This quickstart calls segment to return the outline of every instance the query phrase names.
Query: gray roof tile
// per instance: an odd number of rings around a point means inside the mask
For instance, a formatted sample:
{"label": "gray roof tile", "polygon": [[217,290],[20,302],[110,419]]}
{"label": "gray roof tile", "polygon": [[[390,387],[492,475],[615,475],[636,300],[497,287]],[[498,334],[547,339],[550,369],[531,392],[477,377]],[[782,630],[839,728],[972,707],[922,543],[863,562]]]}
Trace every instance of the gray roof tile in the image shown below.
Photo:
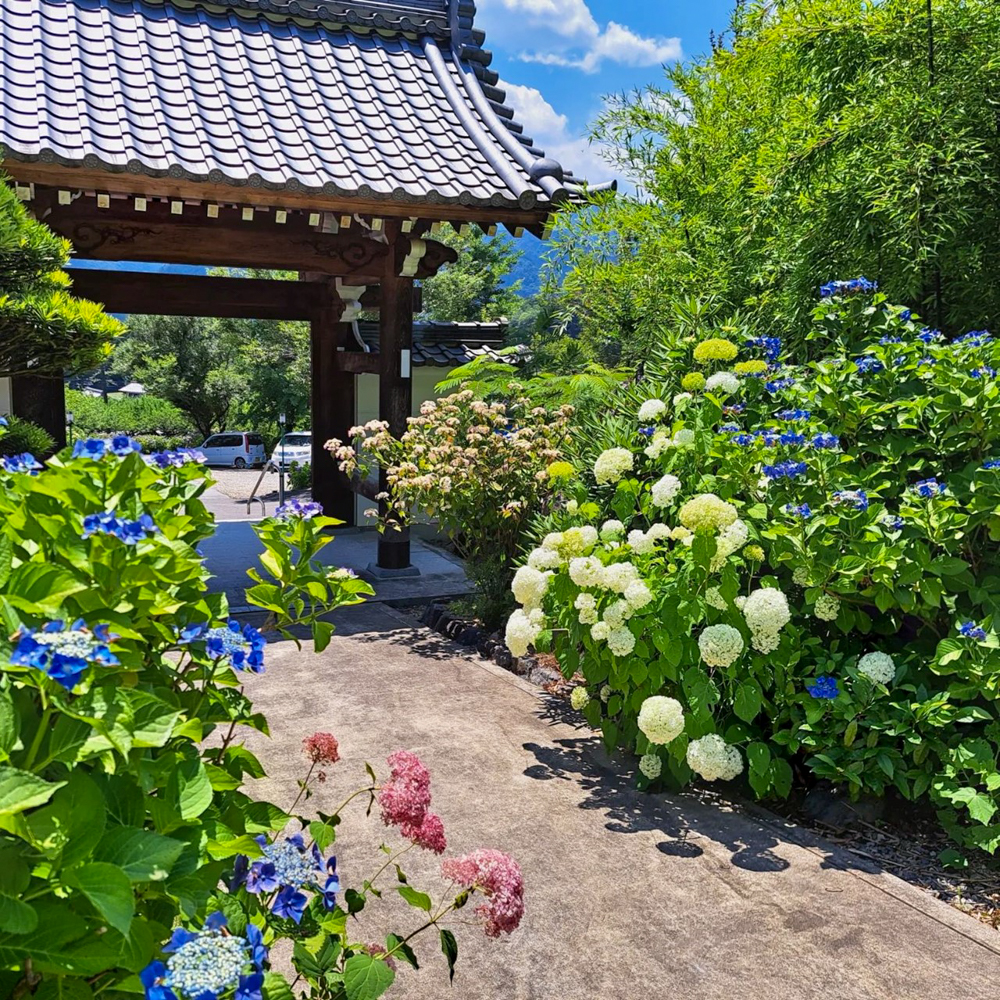
{"label": "gray roof tile", "polygon": [[[452,50],[448,0],[20,0],[18,0],[0,1],[0,156],[79,163],[87,157],[111,168],[183,174],[241,185],[252,183],[348,195],[364,190],[379,197],[529,208],[561,200],[568,192],[550,178],[531,179],[533,156],[507,128],[496,91],[484,96],[479,80],[488,79],[488,54],[470,50],[467,7],[462,4],[463,50],[473,61],[460,61]],[[371,27],[415,33],[407,37]]]}

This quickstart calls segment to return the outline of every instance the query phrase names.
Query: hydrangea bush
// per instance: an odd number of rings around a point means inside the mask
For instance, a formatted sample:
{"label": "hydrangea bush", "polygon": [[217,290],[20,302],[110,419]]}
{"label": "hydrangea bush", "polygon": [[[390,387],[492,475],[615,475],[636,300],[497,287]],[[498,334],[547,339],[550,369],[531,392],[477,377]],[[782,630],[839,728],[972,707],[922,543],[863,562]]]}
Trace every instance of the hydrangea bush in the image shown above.
{"label": "hydrangea bush", "polygon": [[[370,1000],[391,986],[396,961],[416,963],[409,940],[422,929],[436,928],[449,964],[458,952],[452,934],[438,927],[442,918],[475,895],[487,933],[512,930],[520,917],[521,886],[514,862],[452,860],[441,904],[410,887],[389,850],[399,893],[420,913],[418,930],[377,944],[361,939],[350,916],[379,894],[374,876],[345,891],[332,852],[340,811],[316,818],[301,811],[340,754],[334,736],[316,733],[304,743],[308,772],[288,809],[248,797],[243,781],[264,776],[264,767],[242,743],[241,733],[268,728],[243,689],[243,675],[267,670],[267,631],[293,639],[307,629],[317,650],[327,646],[332,628],[319,617],[339,606],[360,602],[372,589],[348,571],[325,567],[313,558],[333,538],[323,530],[336,522],[308,503],[293,502],[255,527],[265,547],[247,599],[268,614],[262,630],[230,618],[224,595],[207,593],[208,574],[197,546],[214,528],[200,497],[209,479],[195,452],[143,454],[131,438],[82,440],[44,465],[26,452],[0,462],[0,996],[120,1000],[142,994],[150,1000],[287,1000],[294,996]],[[370,768],[361,794],[375,800],[406,842],[440,853],[446,848],[443,823],[429,812],[429,775],[416,758],[396,756],[381,783]],[[270,964],[269,947],[279,939],[292,939],[297,988]]]}
{"label": "hydrangea bush", "polygon": [[573,467],[560,459],[570,440],[571,407],[549,410],[520,397],[509,403],[478,401],[468,389],[438,400],[422,403],[420,416],[409,418],[406,432],[398,439],[392,437],[385,422],[375,421],[351,429],[349,444],[334,439],[325,444],[346,475],[367,477],[375,464],[384,470],[388,491],[380,496],[388,508],[379,530],[392,530],[418,512],[434,518],[467,563],[482,600],[481,612],[489,624],[495,624],[506,610],[507,592],[513,562],[532,518],[547,511],[554,492]]}
{"label": "hydrangea bush", "polygon": [[955,840],[993,852],[1000,846],[1000,640],[998,636],[1000,509],[1000,346],[983,330],[946,338],[860,280],[823,285],[811,330],[791,357],[778,337],[724,335],[672,345],[638,385],[618,394],[602,423],[586,430],[564,509],[547,519],[512,588],[521,607],[508,621],[508,643],[516,655],[533,646],[555,651],[567,676],[582,672],[588,690],[572,699],[610,745],[630,746],[639,756],[639,783],[732,779],[742,774],[757,795],[788,796],[795,780],[828,779],[858,793],[882,794],[890,787],[909,800],[929,800]]}

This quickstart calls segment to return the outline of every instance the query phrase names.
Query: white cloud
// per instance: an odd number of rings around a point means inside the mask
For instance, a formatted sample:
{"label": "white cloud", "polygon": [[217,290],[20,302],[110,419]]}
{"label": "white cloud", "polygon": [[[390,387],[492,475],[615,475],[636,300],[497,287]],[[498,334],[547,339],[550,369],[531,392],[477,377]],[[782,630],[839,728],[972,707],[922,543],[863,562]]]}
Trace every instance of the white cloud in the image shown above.
{"label": "white cloud", "polygon": [[543,48],[521,51],[517,57],[523,61],[579,69],[587,73],[596,73],[605,61],[636,67],[656,65],[680,59],[682,55],[680,38],[672,37],[639,35],[627,26],[611,21],[602,27],[594,17],[585,0],[481,0],[480,6],[485,12],[517,14],[518,18],[512,22],[510,18],[492,19],[499,30],[491,31],[492,36],[498,35],[508,43],[517,44],[526,28],[531,29]]}
{"label": "white cloud", "polygon": [[536,88],[501,82],[500,86],[507,91],[507,104],[514,109],[516,119],[524,126],[525,134],[533,139],[536,146],[579,178],[595,183],[614,179],[616,174],[613,168],[600,157],[598,148],[571,129],[566,115],[558,112]]}

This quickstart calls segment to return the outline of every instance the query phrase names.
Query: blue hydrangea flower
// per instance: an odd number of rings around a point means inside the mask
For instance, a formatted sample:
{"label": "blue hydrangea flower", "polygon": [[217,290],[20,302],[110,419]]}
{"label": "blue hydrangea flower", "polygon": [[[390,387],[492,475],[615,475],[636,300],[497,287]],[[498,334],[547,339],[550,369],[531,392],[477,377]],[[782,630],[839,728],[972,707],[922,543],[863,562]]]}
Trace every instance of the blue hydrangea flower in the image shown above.
{"label": "blue hydrangea flower", "polygon": [[987,637],[987,633],[981,626],[974,622],[970,621],[966,621],[959,625],[958,631],[964,637],[973,639],[977,641],[984,641]]}
{"label": "blue hydrangea flower", "polygon": [[969,373],[971,377],[979,379],[982,378],[994,378],[996,375],[996,370],[988,366],[980,366],[972,369]]}
{"label": "blue hydrangea flower", "polygon": [[282,519],[288,519],[294,517],[300,517],[304,519],[310,519],[315,516],[322,515],[323,511],[322,505],[317,502],[304,501],[298,498],[291,498],[279,506],[275,511],[275,516]]}
{"label": "blue hydrangea flower", "polygon": [[836,698],[839,693],[838,684],[836,678],[828,675],[820,675],[815,678],[813,683],[806,688],[808,692],[813,698],[823,700],[831,700]]}
{"label": "blue hydrangea flower", "polygon": [[717,430],[717,434],[723,434],[737,432],[740,430],[739,426],[734,423],[727,423],[719,426]]}
{"label": "blue hydrangea flower", "polygon": [[118,538],[126,544],[134,545],[159,531],[149,514],[144,514],[135,520],[120,518],[112,512],[102,512],[84,516],[82,538],[86,539],[95,534],[107,534]]}
{"label": "blue hydrangea flower", "polygon": [[952,343],[953,347],[970,348],[974,348],[982,346],[992,341],[992,337],[988,330],[970,331],[954,339]]}
{"label": "blue hydrangea flower", "polygon": [[142,444],[126,435],[116,435],[107,442],[107,447],[109,452],[120,457],[124,457],[134,452],[142,452]]}
{"label": "blue hydrangea flower", "polygon": [[856,279],[832,281],[820,286],[820,294],[822,298],[829,298],[835,296],[843,296],[870,293],[877,290],[877,283],[862,277]]}
{"label": "blue hydrangea flower", "polygon": [[239,670],[247,669],[256,673],[263,673],[264,651],[268,641],[259,631],[248,624],[241,626],[237,620],[231,618],[227,626],[220,626],[207,629],[204,633],[206,649],[210,656],[217,659],[229,658],[232,666]]}
{"label": "blue hydrangea flower", "polygon": [[878,521],[881,525],[891,531],[901,531],[906,524],[903,518],[887,510],[879,516]]}
{"label": "blue hydrangea flower", "polygon": [[296,923],[300,923],[308,902],[308,897],[303,893],[298,891],[291,887],[286,887],[278,893],[272,905],[272,912],[279,917],[292,920]]}
{"label": "blue hydrangea flower", "polygon": [[647,426],[645,427],[641,427],[638,429],[638,433],[644,436],[648,437],[652,437],[656,429],[652,426]]}
{"label": "blue hydrangea flower", "polygon": [[787,460],[771,465],[763,465],[763,471],[765,476],[772,480],[776,480],[785,478],[790,479],[794,479],[807,474],[808,468],[806,463]]}
{"label": "blue hydrangea flower", "polygon": [[738,403],[724,406],[722,411],[725,416],[740,415],[745,409],[745,403]]}
{"label": "blue hydrangea flower", "polygon": [[809,519],[813,514],[807,502],[799,505],[787,504],[784,507],[784,511],[789,514],[805,520]]}
{"label": "blue hydrangea flower", "polygon": [[811,415],[811,411],[802,409],[786,409],[776,413],[776,419],[787,422],[804,421],[809,419]]}
{"label": "blue hydrangea flower", "polygon": [[2,417],[0,417],[0,427],[7,427],[10,425],[9,424],[6,418]]}
{"label": "blue hydrangea flower", "polygon": [[903,322],[909,322],[912,317],[912,312],[909,308],[904,308],[899,311],[898,316],[899,320]]}
{"label": "blue hydrangea flower", "polygon": [[231,989],[235,990],[234,999],[253,1000],[260,997],[267,954],[259,928],[252,924],[247,925],[247,937],[229,934],[225,916],[221,913],[214,913],[206,919],[202,930],[194,932],[181,928],[176,929],[163,951],[168,957],[166,963],[158,960],[151,963],[139,974],[147,1000],[216,1000]]}
{"label": "blue hydrangea flower", "polygon": [[765,389],[771,393],[774,394],[790,387],[795,384],[795,380],[789,377],[779,379],[765,382]]}
{"label": "blue hydrangea flower", "polygon": [[1000,458],[995,458],[984,461],[982,469],[986,470],[990,470],[1000,468]]}
{"label": "blue hydrangea flower", "polygon": [[947,488],[946,484],[939,483],[934,477],[919,481],[910,488],[911,492],[922,498],[928,499],[937,497],[943,494]]}
{"label": "blue hydrangea flower", "polygon": [[812,439],[810,443],[813,448],[819,450],[831,450],[839,448],[840,443],[839,436],[833,434],[828,432],[818,432]]}
{"label": "blue hydrangea flower", "polygon": [[78,619],[67,629],[62,621],[51,621],[39,631],[23,628],[15,635],[17,645],[9,657],[12,664],[40,669],[70,692],[76,686],[87,667],[93,665],[115,666],[120,662],[110,651],[109,644],[116,637],[111,635],[107,624],[99,624],[88,630],[83,619]]}
{"label": "blue hydrangea flower", "polygon": [[865,356],[853,360],[859,374],[872,374],[880,372],[884,370],[884,366],[880,360],[870,356]]}
{"label": "blue hydrangea flower", "polygon": [[2,457],[2,462],[3,468],[10,473],[26,473],[33,476],[37,474],[43,467],[32,454],[26,452],[20,454]]}
{"label": "blue hydrangea flower", "polygon": [[757,439],[755,433],[745,432],[739,432],[732,435],[731,442],[741,447],[749,447],[756,443]]}
{"label": "blue hydrangea flower", "polygon": [[897,336],[883,336],[879,341],[880,346],[885,346],[902,342],[902,338]]}
{"label": "blue hydrangea flower", "polygon": [[202,452],[192,449],[180,449],[178,450],[168,450],[152,453],[149,457],[149,461],[162,469],[173,467],[181,467],[188,464],[204,464],[207,460]]}
{"label": "blue hydrangea flower", "polygon": [[845,504],[850,506],[859,511],[866,511],[869,506],[869,500],[864,490],[848,490],[844,491],[836,491],[833,495],[833,502],[836,504]]}
{"label": "blue hydrangea flower", "polygon": [[918,363],[918,367],[923,366],[932,366],[937,364],[937,359],[929,356],[925,356],[920,359]]}
{"label": "blue hydrangea flower", "polygon": [[801,432],[787,431],[779,435],[778,439],[780,444],[786,446],[802,446],[805,442],[805,435]]}
{"label": "blue hydrangea flower", "polygon": [[917,339],[927,344],[937,343],[944,338],[940,330],[924,327],[917,335]]}
{"label": "blue hydrangea flower", "polygon": [[747,337],[746,342],[748,346],[760,348],[764,353],[768,361],[772,364],[776,363],[781,353],[782,341],[780,338],[771,336],[758,336],[756,337]]}
{"label": "blue hydrangea flower", "polygon": [[80,439],[75,442],[72,454],[72,458],[77,458],[82,457],[86,458],[99,459],[105,454],[106,448],[106,442],[102,439],[97,439],[90,438],[86,439]]}

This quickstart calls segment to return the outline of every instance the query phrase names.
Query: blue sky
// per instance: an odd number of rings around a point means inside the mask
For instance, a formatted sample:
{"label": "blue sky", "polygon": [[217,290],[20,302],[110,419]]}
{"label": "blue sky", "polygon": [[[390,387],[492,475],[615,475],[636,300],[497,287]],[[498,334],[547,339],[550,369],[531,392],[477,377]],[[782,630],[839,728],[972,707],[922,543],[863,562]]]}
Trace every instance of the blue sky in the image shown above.
{"label": "blue sky", "polygon": [[508,101],[537,145],[580,175],[595,182],[615,175],[585,140],[587,123],[600,111],[604,95],[663,81],[661,65],[705,52],[709,46],[709,32],[726,28],[733,0],[477,0],[477,25],[487,31],[486,47],[494,52],[493,66],[508,90]]}

